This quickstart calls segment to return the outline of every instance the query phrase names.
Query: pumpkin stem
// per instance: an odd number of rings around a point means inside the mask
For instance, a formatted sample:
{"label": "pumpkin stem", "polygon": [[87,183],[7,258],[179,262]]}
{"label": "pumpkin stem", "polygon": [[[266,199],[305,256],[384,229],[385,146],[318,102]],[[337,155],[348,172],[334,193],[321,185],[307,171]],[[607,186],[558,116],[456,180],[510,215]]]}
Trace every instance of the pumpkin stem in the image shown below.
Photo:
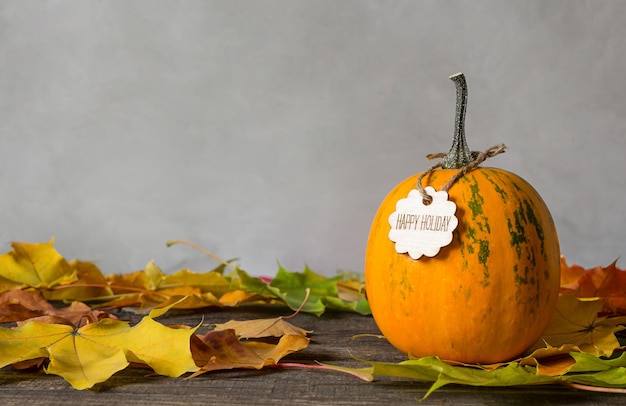
{"label": "pumpkin stem", "polygon": [[445,169],[459,169],[470,164],[473,160],[472,154],[467,144],[465,134],[465,119],[468,93],[465,77],[463,73],[457,73],[449,77],[455,83],[456,91],[456,103],[455,126],[453,144],[447,155],[443,158],[441,167]]}

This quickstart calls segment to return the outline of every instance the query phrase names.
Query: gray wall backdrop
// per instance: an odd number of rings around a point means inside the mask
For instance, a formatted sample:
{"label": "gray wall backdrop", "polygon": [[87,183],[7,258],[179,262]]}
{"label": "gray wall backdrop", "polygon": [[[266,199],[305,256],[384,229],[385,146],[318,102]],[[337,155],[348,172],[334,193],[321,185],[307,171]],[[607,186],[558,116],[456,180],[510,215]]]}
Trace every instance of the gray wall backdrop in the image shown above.
{"label": "gray wall backdrop", "polygon": [[188,266],[199,272],[212,268],[215,263],[186,247],[165,248],[167,239],[188,238],[223,258],[239,257],[243,268],[254,274],[274,275],[278,263],[297,271],[307,264],[314,270],[331,276],[338,269],[361,271],[369,226],[380,201],[397,182],[430,166],[424,154],[449,150],[453,127],[455,88],[447,76],[463,70],[470,86],[467,133],[471,149],[482,149],[503,141],[510,149],[488,163],[517,173],[536,187],[551,209],[560,233],[562,251],[569,260],[587,266],[609,263],[626,252],[625,233],[626,71],[626,1],[153,1],[0,1],[0,241],[7,252],[11,241],[46,241],[54,234],[58,250],[67,257],[96,261],[106,274],[139,270],[152,258],[168,272]]}

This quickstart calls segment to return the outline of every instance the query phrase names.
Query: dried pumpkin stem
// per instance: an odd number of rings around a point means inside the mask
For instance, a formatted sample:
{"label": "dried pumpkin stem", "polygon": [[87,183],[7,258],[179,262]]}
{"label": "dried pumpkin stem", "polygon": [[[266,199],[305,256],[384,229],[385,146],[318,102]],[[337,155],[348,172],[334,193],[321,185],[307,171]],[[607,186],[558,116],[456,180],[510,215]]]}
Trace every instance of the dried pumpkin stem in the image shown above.
{"label": "dried pumpkin stem", "polygon": [[428,154],[427,159],[443,158],[442,160],[432,166],[418,177],[417,182],[417,188],[423,198],[424,205],[429,205],[432,201],[432,197],[426,193],[422,184],[422,179],[434,171],[439,168],[448,169],[458,169],[457,173],[451,177],[441,190],[446,191],[460,178],[487,159],[504,152],[507,147],[503,144],[495,145],[483,151],[471,151],[467,145],[464,128],[468,94],[466,81],[463,73],[457,73],[449,77],[455,83],[456,91],[456,104],[455,129],[452,147],[447,154],[443,153]]}
{"label": "dried pumpkin stem", "polygon": [[449,152],[442,160],[442,169],[459,169],[470,164],[473,160],[472,153],[467,144],[465,134],[465,117],[466,113],[468,92],[465,77],[463,73],[457,73],[449,77],[455,83],[456,91],[456,103],[455,126],[453,144]]}

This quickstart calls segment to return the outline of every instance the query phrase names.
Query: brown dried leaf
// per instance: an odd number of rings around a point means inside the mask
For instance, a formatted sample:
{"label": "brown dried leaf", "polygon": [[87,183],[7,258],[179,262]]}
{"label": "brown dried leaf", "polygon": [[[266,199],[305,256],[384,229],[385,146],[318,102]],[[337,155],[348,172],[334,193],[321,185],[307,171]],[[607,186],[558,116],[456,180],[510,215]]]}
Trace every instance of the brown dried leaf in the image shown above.
{"label": "brown dried leaf", "polygon": [[91,308],[82,302],[73,302],[67,307],[58,308],[49,303],[43,296],[40,291],[32,290],[27,290],[15,289],[0,294],[0,322],[20,322],[37,320],[43,322],[73,325],[77,325],[81,319],[88,317],[92,319],[97,319],[102,317],[102,312],[92,312]]}
{"label": "brown dried leaf", "polygon": [[45,300],[39,291],[26,291],[19,289],[13,289],[0,294],[0,322],[14,322],[28,319],[46,314],[46,312],[53,312],[55,309],[49,302]]}
{"label": "brown dried leaf", "polygon": [[276,337],[281,337],[285,335],[296,335],[305,336],[313,331],[308,331],[294,325],[286,321],[284,316],[275,318],[261,319],[241,321],[232,320],[225,323],[214,325],[214,331],[233,330],[239,338],[246,339],[253,338]]}
{"label": "brown dried leaf", "polygon": [[193,336],[191,342],[191,349],[195,362],[201,369],[189,377],[194,377],[211,371],[237,368],[250,369],[260,369],[266,366],[277,364],[284,356],[307,347],[310,340],[302,335],[288,335],[282,336],[277,344],[273,344],[261,342],[243,342],[238,339],[237,335],[233,329],[211,331],[203,336]]}

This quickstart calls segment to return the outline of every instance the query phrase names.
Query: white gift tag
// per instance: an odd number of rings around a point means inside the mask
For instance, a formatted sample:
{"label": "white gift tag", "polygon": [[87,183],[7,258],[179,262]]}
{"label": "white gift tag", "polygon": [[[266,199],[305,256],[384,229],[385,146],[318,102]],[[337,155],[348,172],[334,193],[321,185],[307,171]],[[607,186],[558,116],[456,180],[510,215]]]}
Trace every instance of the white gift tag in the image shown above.
{"label": "white gift tag", "polygon": [[398,253],[408,253],[412,258],[417,260],[423,255],[430,257],[437,255],[441,248],[451,243],[454,229],[458,226],[458,220],[455,216],[456,204],[448,199],[448,194],[444,191],[437,192],[434,188],[429,186],[424,189],[432,198],[432,203],[425,205],[422,197],[418,190],[411,190],[406,198],[399,200],[396,205],[396,211],[390,215],[389,222],[391,229],[389,233],[389,239],[395,243],[395,248]]}

